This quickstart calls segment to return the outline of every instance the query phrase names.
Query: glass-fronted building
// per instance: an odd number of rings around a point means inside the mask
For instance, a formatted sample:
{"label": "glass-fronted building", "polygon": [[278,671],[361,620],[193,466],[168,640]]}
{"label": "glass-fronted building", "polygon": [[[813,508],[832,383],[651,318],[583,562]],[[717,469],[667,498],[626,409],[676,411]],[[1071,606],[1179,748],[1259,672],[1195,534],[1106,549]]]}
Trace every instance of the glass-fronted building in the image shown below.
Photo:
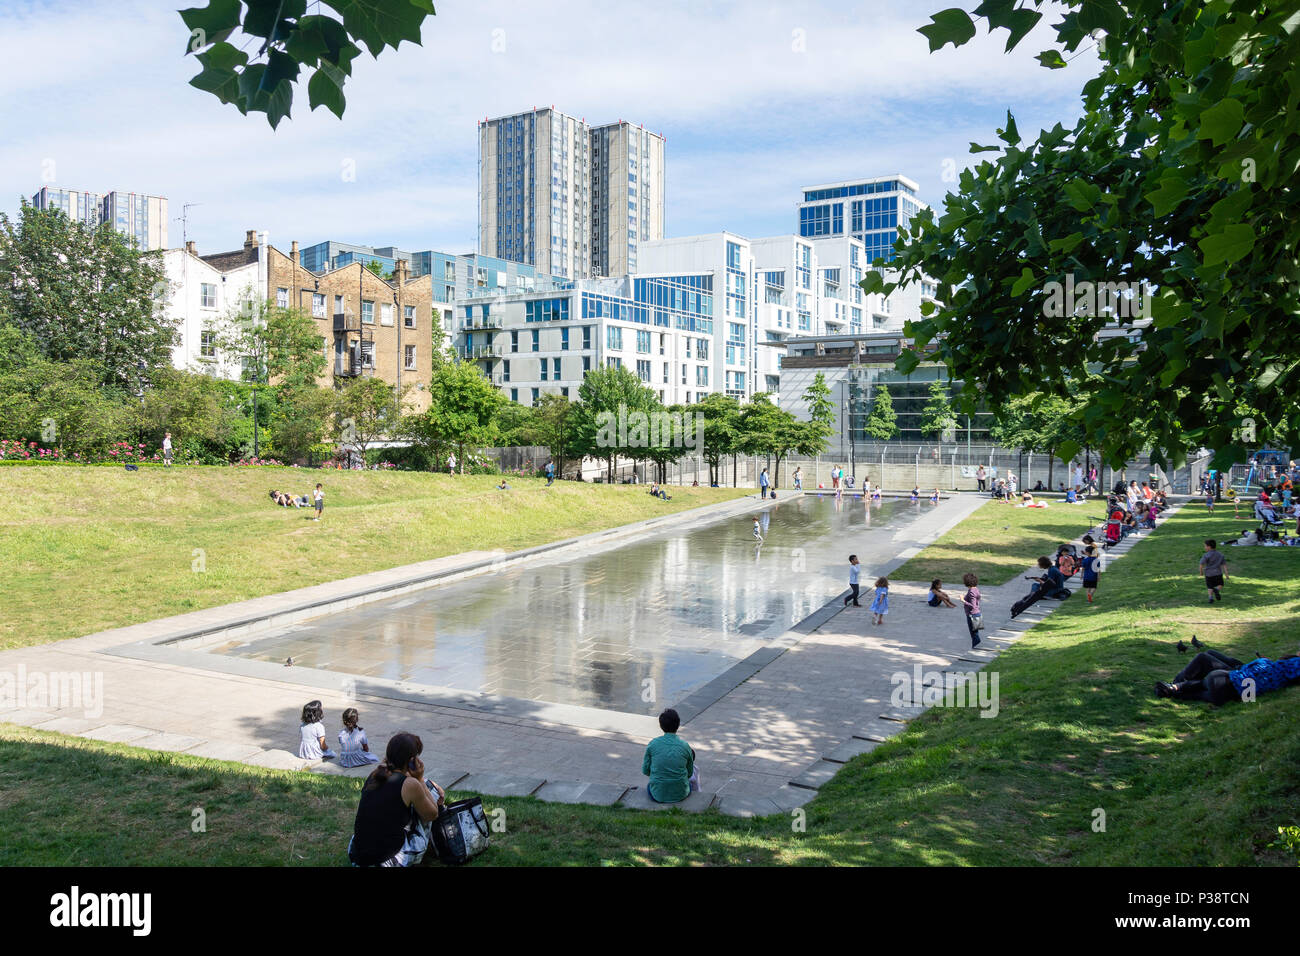
{"label": "glass-fronted building", "polygon": [[115,191],[105,194],[46,186],[40,189],[32,198],[32,206],[38,209],[58,208],[70,218],[93,228],[105,223],[112,225],[117,231],[133,239],[141,250],[159,250],[168,248],[168,202],[166,198],[128,192]]}
{"label": "glass-fronted building", "polygon": [[850,236],[863,242],[868,266],[879,258],[889,263],[895,256],[894,246],[900,225],[906,226],[927,205],[917,198],[917,183],[900,175],[806,187],[799,208],[799,235],[806,238],[826,238]]}

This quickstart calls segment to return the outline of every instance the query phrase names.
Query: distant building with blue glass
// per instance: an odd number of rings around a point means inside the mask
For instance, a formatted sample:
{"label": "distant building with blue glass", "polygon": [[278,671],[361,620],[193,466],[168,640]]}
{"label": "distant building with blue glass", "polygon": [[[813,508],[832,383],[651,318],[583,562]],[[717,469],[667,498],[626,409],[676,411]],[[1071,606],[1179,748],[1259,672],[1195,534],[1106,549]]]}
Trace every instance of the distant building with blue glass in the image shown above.
{"label": "distant building with blue glass", "polygon": [[799,209],[799,236],[815,239],[849,236],[863,242],[867,264],[881,259],[888,263],[895,258],[894,244],[898,237],[898,228],[909,224],[912,218],[928,206],[917,198],[918,185],[905,176],[890,176],[805,187]]}
{"label": "distant building with blue glass", "polygon": [[58,208],[69,218],[82,223],[93,229],[102,224],[107,224],[134,241],[141,250],[166,250],[168,243],[168,200],[164,197],[117,191],[101,194],[80,190],[46,186],[33,195],[30,205],[41,210]]}
{"label": "distant building with blue glass", "polygon": [[411,279],[431,275],[435,302],[448,303],[475,295],[529,292],[536,284],[540,273],[531,265],[474,253],[457,255],[434,251],[410,252],[393,247],[376,247],[327,240],[301,250],[301,265],[316,274],[324,274],[357,262],[366,267],[375,262],[384,276],[391,274],[398,260],[407,262]]}

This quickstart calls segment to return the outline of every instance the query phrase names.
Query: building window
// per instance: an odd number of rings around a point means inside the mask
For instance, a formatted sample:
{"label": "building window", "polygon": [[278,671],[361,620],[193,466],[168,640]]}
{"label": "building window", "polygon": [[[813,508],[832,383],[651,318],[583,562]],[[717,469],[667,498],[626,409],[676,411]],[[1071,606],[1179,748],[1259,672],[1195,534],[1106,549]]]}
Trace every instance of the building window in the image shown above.
{"label": "building window", "polygon": [[518,403],[518,388],[511,388],[510,393],[511,401],[517,403]]}
{"label": "building window", "polygon": [[539,330],[532,330],[531,335],[531,349],[534,353],[540,350],[540,334]]}
{"label": "building window", "polygon": [[334,295],[334,314],[339,315],[344,314],[345,309],[344,304],[344,297],[341,295]]}
{"label": "building window", "polygon": [[374,324],[374,302],[370,300],[362,300],[362,322],[368,324]]}
{"label": "building window", "polygon": [[584,374],[591,370],[591,357],[586,355],[582,356],[582,367]]}
{"label": "building window", "polygon": [[535,407],[539,403],[540,393],[540,389],[535,387],[531,389],[532,395],[532,403]]}
{"label": "building window", "polygon": [[644,382],[649,382],[651,375],[650,362],[647,360],[637,360],[637,374],[639,379]]}
{"label": "building window", "polygon": [[709,370],[708,366],[696,366],[696,386],[708,387],[709,383]]}
{"label": "building window", "polygon": [[516,353],[519,351],[518,330],[512,330],[510,334],[511,340],[511,353]]}
{"label": "building window", "polygon": [[502,364],[502,378],[503,382],[510,382],[510,360],[504,360]]}
{"label": "building window", "polygon": [[569,350],[569,328],[566,327],[561,330],[561,350]]}
{"label": "building window", "polygon": [[404,326],[412,329],[416,327],[415,308],[414,306],[407,305],[403,306],[404,318]]}
{"label": "building window", "polygon": [[582,328],[583,338],[583,343],[582,347],[584,350],[588,350],[592,348],[592,341],[591,326],[585,326]]}
{"label": "building window", "polygon": [[552,359],[553,372],[552,379],[558,382],[561,378],[561,360],[558,356]]}
{"label": "building window", "polygon": [[217,355],[216,346],[216,334],[212,331],[201,331],[200,356],[207,359],[216,359]]}
{"label": "building window", "polygon": [[540,361],[540,368],[539,377],[541,381],[548,381],[548,367],[546,358],[542,358]]}
{"label": "building window", "polygon": [[618,357],[611,356],[607,358],[607,365],[612,368],[621,368],[622,364],[621,359]]}
{"label": "building window", "polygon": [[622,328],[610,325],[607,329],[607,347],[612,350],[622,350]]}
{"label": "building window", "polygon": [[326,296],[315,292],[312,296],[312,316],[316,318],[325,318]]}
{"label": "building window", "polygon": [[216,285],[208,283],[201,283],[201,304],[203,308],[214,309],[217,307],[217,300]]}
{"label": "building window", "polygon": [[706,339],[699,339],[697,342],[697,358],[702,361],[707,361],[709,358],[709,341]]}
{"label": "building window", "polygon": [[405,359],[405,370],[416,370],[416,346],[412,345],[404,345]]}
{"label": "building window", "polygon": [[394,306],[390,303],[383,303],[381,306],[381,325],[386,326],[392,326],[394,323]]}
{"label": "building window", "polygon": [[280,308],[288,308],[289,304],[289,290],[286,288],[277,288],[276,297],[276,305]]}
{"label": "building window", "polygon": [[640,354],[649,354],[651,350],[651,336],[649,331],[637,331],[636,336],[636,351]]}

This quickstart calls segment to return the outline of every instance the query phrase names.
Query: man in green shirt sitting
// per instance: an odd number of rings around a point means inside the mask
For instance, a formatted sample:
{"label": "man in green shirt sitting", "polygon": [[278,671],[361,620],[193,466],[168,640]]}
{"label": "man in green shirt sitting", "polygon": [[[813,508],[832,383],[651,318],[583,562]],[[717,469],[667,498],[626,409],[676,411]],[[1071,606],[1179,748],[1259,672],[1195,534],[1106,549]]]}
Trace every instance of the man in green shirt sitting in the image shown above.
{"label": "man in green shirt sitting", "polygon": [[658,718],[663,735],[652,740],[647,746],[643,760],[642,773],[649,776],[647,790],[652,800],[662,803],[676,803],[686,798],[691,791],[699,788],[694,752],[676,733],[680,725],[680,717],[674,709],[668,708]]}

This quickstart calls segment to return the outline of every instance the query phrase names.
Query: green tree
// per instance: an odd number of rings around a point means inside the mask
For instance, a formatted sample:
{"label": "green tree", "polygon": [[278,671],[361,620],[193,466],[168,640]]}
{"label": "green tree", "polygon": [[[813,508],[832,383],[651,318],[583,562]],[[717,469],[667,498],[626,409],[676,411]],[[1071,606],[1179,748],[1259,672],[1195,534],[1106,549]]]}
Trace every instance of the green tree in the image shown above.
{"label": "green tree", "polygon": [[1055,460],[1058,450],[1079,438],[1079,428],[1073,415],[1074,407],[1068,399],[1043,393],[1035,393],[1010,399],[999,408],[989,429],[990,436],[996,443],[1005,447],[1049,455],[1048,488],[1052,487]]}
{"label": "green tree", "polygon": [[810,424],[820,427],[821,423],[809,423],[799,422],[793,414],[775,405],[767,393],[756,393],[741,410],[739,418],[739,450],[746,454],[769,456],[774,459],[773,486],[779,483],[781,461],[791,453],[807,443]]}
{"label": "green tree", "polygon": [[43,446],[57,448],[61,455],[95,455],[105,452],[112,443],[131,438],[129,398],[125,392],[102,384],[103,371],[95,362],[84,359],[57,362],[36,355],[24,365],[0,371],[0,419],[9,438],[40,442]]}
{"label": "green tree", "polygon": [[399,389],[383,379],[372,377],[360,377],[347,380],[336,387],[334,412],[336,421],[335,436],[342,443],[356,447],[364,461],[369,445],[385,437],[395,437],[400,430],[409,387]]}
{"label": "green tree", "polygon": [[869,410],[862,427],[865,434],[877,440],[886,441],[896,437],[901,432],[897,423],[897,415],[893,408],[892,397],[887,386],[877,384],[874,388]]}
{"label": "green tree", "polygon": [[740,439],[740,406],[736,399],[723,393],[709,393],[703,400],[692,407],[693,411],[703,416],[702,434],[700,435],[701,453],[709,467],[709,486],[721,485],[721,467],[725,457],[736,454]]}
{"label": "green tree", "polygon": [[625,367],[606,366],[587,372],[579,389],[578,409],[574,420],[576,448],[585,456],[600,459],[606,463],[608,480],[614,481],[618,457],[639,459],[645,456],[649,441],[648,419],[644,428],[638,428],[640,417],[654,411],[659,404],[655,393],[645,386],[635,374]]}
{"label": "green tree", "polygon": [[[435,14],[432,0],[324,0],[324,6],[338,13],[338,18],[325,14],[318,3],[307,14],[308,0],[242,0],[210,0],[207,6],[179,11],[190,33],[186,41],[186,54],[194,54],[203,68],[189,83],[246,113],[263,112],[273,129],[291,112],[295,85],[304,67],[313,70],[306,86],[311,110],[324,106],[341,118],[346,107],[343,89],[363,44],[375,59],[388,47],[396,48],[404,41],[420,44],[420,30],[426,18]],[[263,41],[252,52],[244,52],[250,41]],[[248,37],[239,45],[228,41]]]}
{"label": "green tree", "polygon": [[[1261,441],[1300,445],[1300,420],[1293,397],[1300,391],[1300,339],[1286,333],[1300,309],[1300,194],[1293,185],[1300,131],[1300,90],[1294,80],[1299,23],[1294,2],[1064,0],[1054,47],[1037,55],[1044,67],[1065,68],[1067,54],[1095,44],[1101,71],[1083,85],[1081,116],[1070,129],[1057,124],[1027,143],[1009,113],[997,147],[972,144],[972,151],[1000,154],[964,172],[938,215],[925,211],[900,233],[899,282],[935,277],[940,304],[906,329],[922,346],[930,345],[964,385],[965,411],[974,403],[976,382],[985,386],[990,406],[1037,391],[1064,394],[1067,379],[1098,371],[1076,416],[1090,445],[1103,448],[1112,466],[1133,457],[1148,437],[1155,457],[1178,464],[1188,444],[1215,448],[1219,464],[1243,458],[1242,411],[1255,420]],[[987,0],[969,14],[957,8],[942,11],[923,29],[933,50],[970,41],[978,18],[1007,33],[1010,51],[1048,11],[1044,0]],[[1148,316],[1139,337],[1111,334],[1108,323]],[[1150,437],[1128,427],[1134,408],[1152,411]],[[873,272],[862,284],[867,291],[892,288]],[[909,373],[918,356],[905,353],[896,367]]]}
{"label": "green tree", "polygon": [[939,441],[945,432],[955,428],[958,421],[952,405],[948,385],[936,379],[929,384],[927,401],[922,411],[920,431],[923,436]]}
{"label": "green tree", "polygon": [[830,437],[834,432],[835,404],[831,397],[831,391],[822,372],[817,372],[813,381],[803,395],[803,400],[809,411],[809,417],[800,440],[795,449],[799,454],[810,457],[815,457],[825,452]]}
{"label": "green tree", "polygon": [[402,429],[411,440],[422,447],[431,461],[440,463],[443,451],[454,448],[462,475],[465,470],[466,446],[482,447],[494,444],[498,435],[497,416],[505,400],[475,364],[467,362],[441,364],[433,370],[430,387],[430,406],[425,412],[407,416]]}
{"label": "green tree", "polygon": [[555,462],[557,475],[562,474],[566,463],[579,455],[577,448],[577,406],[561,394],[547,393],[541,396],[538,405],[532,411],[532,431],[537,444],[546,446]]}
{"label": "green tree", "polygon": [[139,252],[126,237],[107,225],[94,230],[70,219],[57,209],[38,210],[24,203],[17,225],[0,212],[0,313],[4,322],[28,334],[42,354],[52,362],[92,361],[100,371],[102,384],[134,392],[153,369],[170,366],[172,348],[178,337],[174,326],[160,307],[168,287],[159,252]]}

